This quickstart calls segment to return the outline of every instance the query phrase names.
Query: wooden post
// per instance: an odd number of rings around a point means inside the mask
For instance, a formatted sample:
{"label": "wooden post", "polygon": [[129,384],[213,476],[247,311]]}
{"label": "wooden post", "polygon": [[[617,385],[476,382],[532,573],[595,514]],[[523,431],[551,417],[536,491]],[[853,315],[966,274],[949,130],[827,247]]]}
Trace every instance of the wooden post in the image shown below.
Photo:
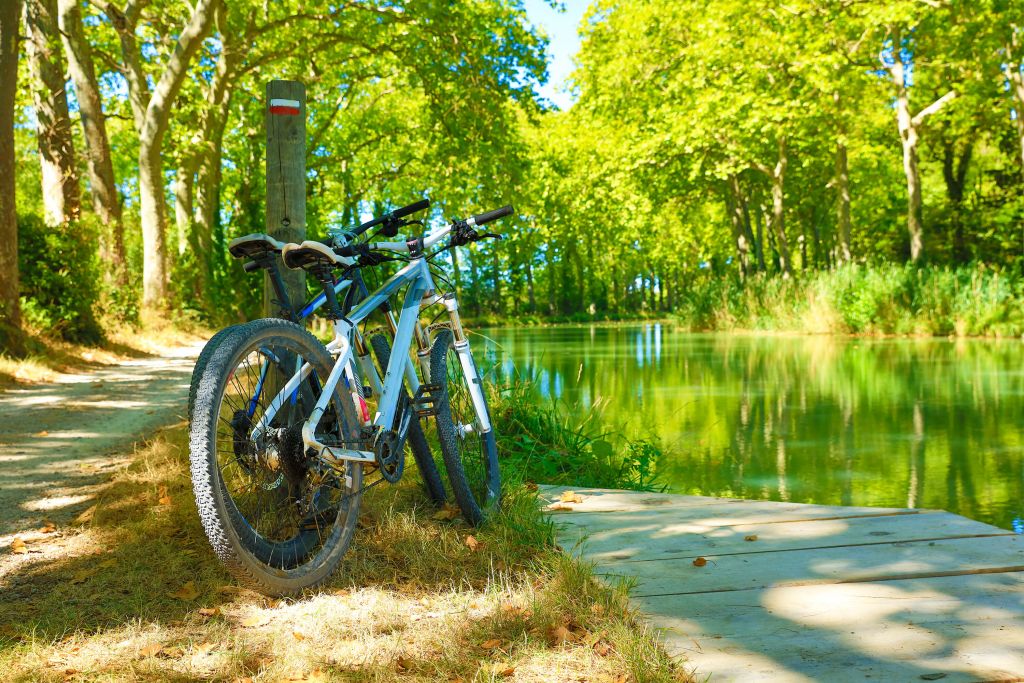
{"label": "wooden post", "polygon": [[[266,208],[265,225],[267,234],[283,242],[302,242],[305,238],[306,219],[305,214],[305,142],[306,96],[304,84],[298,82],[274,80],[266,85]],[[306,299],[305,271],[287,269],[282,266],[282,272],[289,298],[293,306],[301,307]],[[272,303],[273,293],[269,278],[265,276],[264,299],[264,315],[269,316],[277,315],[279,307]]]}

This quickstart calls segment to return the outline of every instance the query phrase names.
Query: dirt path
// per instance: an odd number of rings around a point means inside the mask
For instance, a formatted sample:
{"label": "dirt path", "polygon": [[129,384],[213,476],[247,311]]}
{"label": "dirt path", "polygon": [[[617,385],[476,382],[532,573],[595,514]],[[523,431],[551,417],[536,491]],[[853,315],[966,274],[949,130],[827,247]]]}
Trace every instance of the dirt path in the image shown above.
{"label": "dirt path", "polygon": [[38,527],[47,519],[61,526],[85,509],[132,449],[133,443],[146,439],[155,429],[185,419],[189,379],[201,343],[168,350],[163,356],[125,361],[118,365],[102,367],[82,374],[62,375],[56,383],[10,389],[0,395],[0,547],[10,544],[13,534]]}

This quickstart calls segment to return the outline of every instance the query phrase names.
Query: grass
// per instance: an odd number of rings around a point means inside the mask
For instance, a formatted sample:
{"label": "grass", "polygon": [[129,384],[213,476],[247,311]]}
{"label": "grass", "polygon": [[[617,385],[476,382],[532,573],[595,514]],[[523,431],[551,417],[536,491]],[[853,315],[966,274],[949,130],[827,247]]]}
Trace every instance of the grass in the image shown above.
{"label": "grass", "polygon": [[1024,281],[1021,277],[978,264],[956,268],[889,265],[866,266],[852,265],[833,270],[801,274],[797,279],[756,276],[742,284],[733,278],[711,277],[691,284],[674,313],[683,327],[695,330],[750,330],[837,334],[921,336],[1019,336],[1024,333]]}
{"label": "grass", "polygon": [[[0,669],[10,681],[216,680],[491,681],[688,681],[687,675],[669,660],[627,605],[625,586],[608,587],[596,581],[587,566],[565,555],[554,544],[551,527],[526,484],[511,489],[499,518],[480,529],[470,529],[459,522],[438,520],[414,479],[367,494],[354,544],[330,583],[295,600],[275,601],[235,586],[209,548],[198,521],[188,479],[186,426],[180,423],[156,435],[115,475],[75,524],[21,534],[27,548],[0,593]],[[474,551],[466,541],[471,534],[479,545]]]}

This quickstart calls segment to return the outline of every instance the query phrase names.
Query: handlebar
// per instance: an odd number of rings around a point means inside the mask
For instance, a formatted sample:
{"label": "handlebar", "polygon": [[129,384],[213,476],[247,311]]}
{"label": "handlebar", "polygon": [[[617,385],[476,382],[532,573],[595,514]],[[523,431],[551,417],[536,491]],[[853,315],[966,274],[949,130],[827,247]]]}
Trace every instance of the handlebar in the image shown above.
{"label": "handlebar", "polygon": [[427,197],[414,203],[400,208],[364,223],[359,226],[349,234],[353,237],[359,236],[375,226],[397,221],[407,216],[418,212],[424,210],[430,206],[430,201]]}
{"label": "handlebar", "polygon": [[[455,245],[460,245],[485,237],[499,237],[495,235],[477,235],[473,228],[513,214],[514,210],[510,204],[506,206],[476,215],[465,221],[453,221],[434,234],[422,238],[420,249],[427,249],[432,248],[455,230],[456,234],[452,238]],[[334,254],[345,257],[356,257],[366,255],[373,251],[381,250],[399,252],[409,252],[409,241],[402,242],[388,242],[356,243],[334,248]],[[410,208],[426,203],[427,199],[394,212],[407,211],[403,215],[420,210]],[[471,235],[463,234],[467,229]],[[374,219],[378,223],[383,219]],[[367,224],[372,228],[371,222]]]}

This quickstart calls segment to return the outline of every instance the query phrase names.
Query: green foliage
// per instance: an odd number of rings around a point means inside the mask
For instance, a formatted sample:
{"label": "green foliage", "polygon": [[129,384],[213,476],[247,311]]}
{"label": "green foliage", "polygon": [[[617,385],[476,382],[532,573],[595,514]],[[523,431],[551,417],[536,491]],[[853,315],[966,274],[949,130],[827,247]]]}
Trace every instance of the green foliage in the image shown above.
{"label": "green foliage", "polygon": [[88,222],[66,223],[56,227],[47,227],[39,216],[30,214],[19,216],[18,233],[21,302],[23,314],[27,323],[43,332],[71,342],[94,343],[102,341],[103,335],[94,312],[99,296],[99,275],[95,245],[95,232]]}
{"label": "green foliage", "polygon": [[533,382],[519,378],[512,378],[505,381],[489,384],[492,417],[500,434],[499,451],[503,472],[521,480],[583,487],[616,488],[651,491],[664,489],[658,482],[657,463],[663,454],[657,445],[649,441],[615,438],[601,429],[596,409],[583,409],[579,406],[566,406],[551,400],[545,400],[538,393]]}

